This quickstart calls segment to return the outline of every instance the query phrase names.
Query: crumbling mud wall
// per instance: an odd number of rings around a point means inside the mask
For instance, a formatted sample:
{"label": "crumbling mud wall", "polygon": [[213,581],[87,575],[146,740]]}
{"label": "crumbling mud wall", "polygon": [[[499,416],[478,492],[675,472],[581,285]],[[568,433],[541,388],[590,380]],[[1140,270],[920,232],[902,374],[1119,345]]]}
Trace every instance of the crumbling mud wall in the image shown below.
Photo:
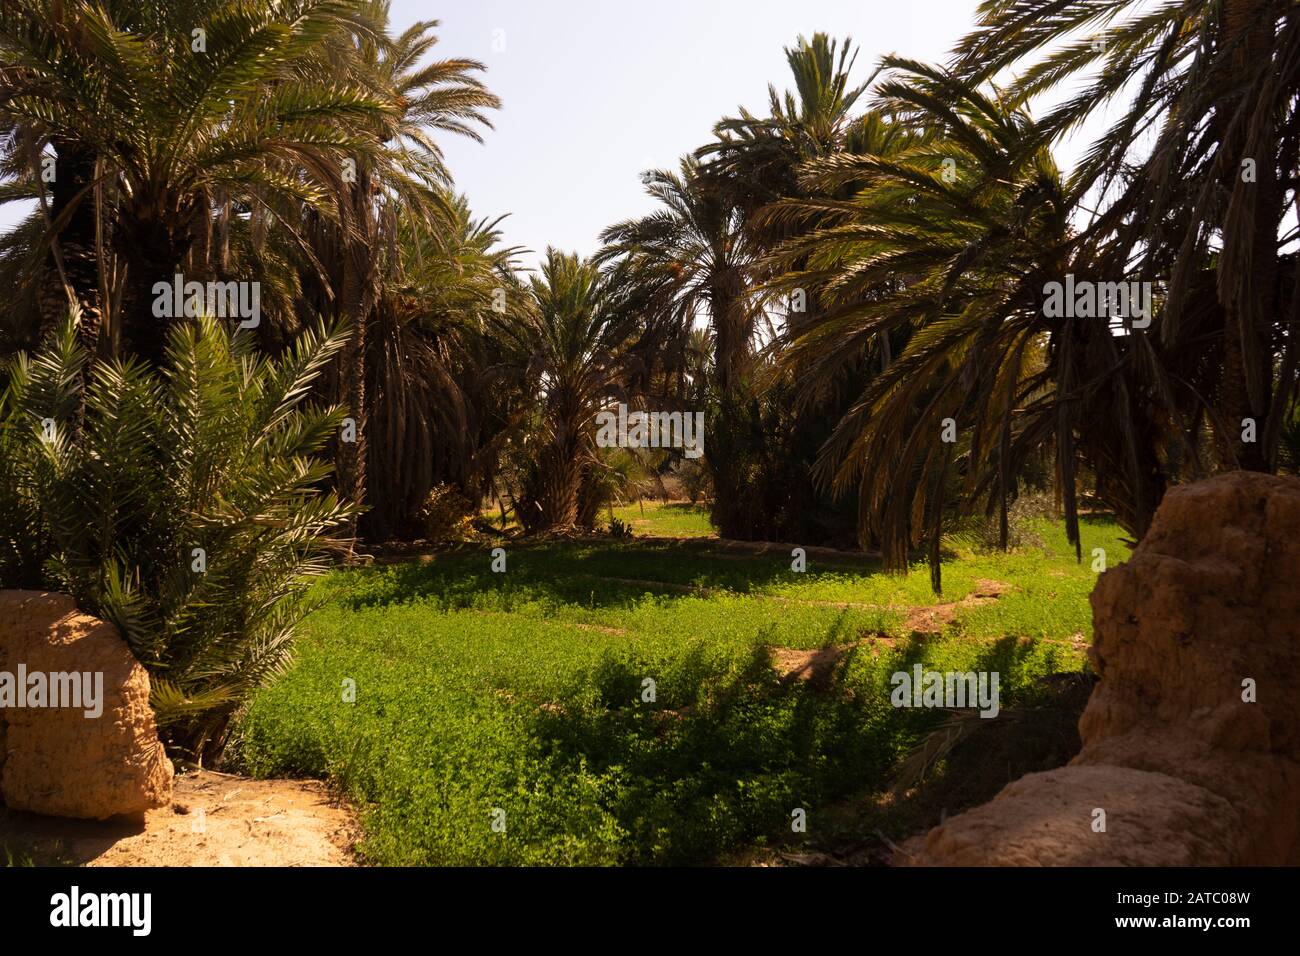
{"label": "crumbling mud wall", "polygon": [[921,837],[908,841],[894,856],[898,865],[1267,865],[1300,863],[1300,524],[1300,479],[1236,472],[1170,491],[1148,534],[1127,562],[1102,574],[1093,593],[1094,641],[1089,653],[1100,680],[1079,723],[1083,750],[1068,766],[1015,780],[988,803],[952,818]]}
{"label": "crumbling mud wall", "polygon": [[113,626],[78,612],[72,599],[64,595],[27,591],[0,591],[0,798],[8,808],[66,817],[101,819],[169,805],[174,771],[158,738],[149,699],[149,678]]}

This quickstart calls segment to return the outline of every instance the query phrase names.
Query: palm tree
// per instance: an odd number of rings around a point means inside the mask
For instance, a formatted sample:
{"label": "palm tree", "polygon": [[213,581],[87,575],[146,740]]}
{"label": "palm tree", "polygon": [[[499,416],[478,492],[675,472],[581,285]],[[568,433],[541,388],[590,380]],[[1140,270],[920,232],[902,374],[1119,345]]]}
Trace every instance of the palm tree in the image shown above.
{"label": "palm tree", "polygon": [[757,311],[749,294],[746,272],[754,259],[754,248],[743,229],[739,209],[725,194],[715,189],[702,177],[700,162],[692,156],[682,159],[679,174],[666,170],[652,170],[645,175],[646,191],[663,207],[643,218],[612,225],[600,235],[604,246],[598,256],[600,261],[624,260],[637,274],[666,277],[673,291],[666,307],[685,332],[696,319],[707,317],[715,342],[714,370],[716,387],[722,395],[731,394],[746,376],[753,359],[753,332]]}
{"label": "palm tree", "polygon": [[[463,224],[435,136],[439,131],[476,138],[499,101],[476,76],[483,64],[455,58],[428,61],[437,21],[417,22],[397,37],[387,35],[388,0],[304,0],[248,7],[198,0],[179,11],[127,0],[94,6],[82,0],[54,6],[20,0],[0,13],[0,124],[0,168],[16,175],[1,199],[41,195],[40,152],[58,154],[53,201],[0,248],[0,273],[42,299],[42,321],[17,316],[10,326],[14,344],[33,344],[71,304],[78,305],[89,350],[103,326],[100,354],[115,354],[120,346],[157,364],[171,317],[152,314],[152,287],[181,270],[190,278],[258,281],[266,318],[254,334],[265,350],[278,352],[320,314],[349,325],[351,335],[327,384],[348,410],[355,441],[335,441],[336,481],[347,501],[366,501],[367,421],[367,330],[412,306],[393,307],[404,276],[402,241],[445,234],[453,245]],[[418,382],[383,383],[389,398]]]}
{"label": "palm tree", "polygon": [[[1280,436],[1296,390],[1300,299],[1292,292],[1288,305],[1281,273],[1289,257],[1300,281],[1300,257],[1278,254],[1297,234],[1279,235],[1283,216],[1295,204],[1297,92],[1300,86],[1300,11],[1291,0],[1177,0],[1149,8],[1132,0],[985,0],[977,27],[956,50],[955,69],[975,81],[995,74],[1070,35],[1078,37],[1028,66],[1011,86],[1011,94],[1027,99],[1086,70],[1090,84],[1044,117],[1038,136],[1045,142],[1066,133],[1118,95],[1125,104],[1121,115],[1080,164],[1069,184],[1073,202],[1093,193],[1095,203],[1107,203],[1087,229],[1086,240],[1104,248],[1097,265],[1112,273],[1167,278],[1169,292],[1157,336],[1167,349],[1193,349],[1209,335],[1217,340],[1212,361],[1218,374],[1202,396],[1202,412],[1216,437],[1220,467],[1275,468]],[[1242,442],[1245,419],[1254,419],[1261,440]]]}
{"label": "palm tree", "polygon": [[740,117],[723,119],[715,127],[715,140],[697,151],[710,177],[720,180],[764,245],[769,247],[784,236],[775,235],[751,219],[771,202],[800,195],[799,167],[802,163],[844,150],[860,120],[854,117],[854,108],[875,77],[853,87],[849,77],[858,56],[851,37],[839,42],[817,32],[810,41],[800,35],[795,46],[784,49],[796,89],[779,94],[774,86],[769,85],[769,117],[759,118],[742,109]]}
{"label": "palm tree", "polygon": [[[1001,513],[1003,534],[1018,464],[1055,438],[1067,483],[1072,485],[1072,435],[1096,403],[1088,399],[1115,384],[1093,376],[1083,396],[1074,396],[1073,374],[1115,359],[1109,331],[1067,319],[1053,326],[1042,314],[1040,289],[1070,251],[1069,205],[1049,153],[1021,149],[1035,131],[1027,114],[935,68],[891,57],[885,64],[896,73],[878,89],[881,114],[912,131],[894,154],[835,155],[806,165],[802,184],[810,195],[832,195],[851,185],[853,199],[788,199],[768,211],[774,221],[819,221],[819,227],[788,242],[771,261],[788,270],[777,285],[815,287],[824,309],[791,330],[782,364],[798,369],[806,398],[833,388],[868,353],[878,354],[882,364],[836,427],[818,460],[818,473],[837,494],[857,489],[863,540],[879,540],[889,568],[905,569],[910,548],[929,537],[935,588],[945,501],[958,477],[970,503],[983,494]],[[1071,539],[1077,541],[1077,520],[1072,493],[1066,507]],[[958,441],[944,440],[948,419],[956,428]]]}
{"label": "palm tree", "polygon": [[[154,285],[169,282],[191,253],[211,243],[211,212],[218,197],[236,197],[264,211],[272,197],[287,197],[328,217],[344,189],[345,161],[374,153],[374,138],[356,132],[395,110],[392,100],[346,80],[326,81],[330,59],[348,35],[370,31],[363,0],[295,0],[287,4],[247,5],[214,0],[195,0],[183,10],[127,0],[98,4],[72,0],[51,10],[42,0],[13,0],[0,11],[0,52],[5,88],[0,118],[42,150],[54,149],[57,167],[71,177],[83,204],[92,188],[109,192],[108,230],[123,269],[112,339],[154,364],[161,363],[170,317],[153,315]],[[98,289],[105,288],[104,262],[101,258]],[[92,294],[84,288],[73,292],[83,302]],[[94,180],[81,184],[87,169],[95,170]],[[61,223],[50,222],[51,238]]]}
{"label": "palm tree", "polygon": [[[755,328],[761,312],[759,300],[752,294],[749,273],[758,251],[744,225],[742,211],[728,191],[703,174],[699,160],[690,155],[682,160],[679,174],[662,169],[646,173],[647,192],[659,201],[661,208],[641,219],[615,224],[602,233],[601,261],[612,261],[646,287],[658,287],[663,294],[652,300],[656,325],[674,327],[678,353],[692,327],[707,321],[714,347],[711,393],[716,410],[710,416],[715,421],[737,417],[755,368]],[[738,470],[730,441],[706,442],[706,454],[715,482],[714,519],[727,535],[743,536],[729,509],[739,498],[745,480]],[[712,423],[707,426],[710,434],[718,437],[724,431]]]}
{"label": "palm tree", "polygon": [[527,300],[515,315],[492,315],[507,364],[516,372],[524,395],[537,395],[540,405],[527,438],[530,471],[517,504],[521,520],[528,532],[566,531],[573,528],[579,516],[579,491],[596,458],[595,417],[614,396],[624,396],[622,386],[635,359],[639,320],[614,295],[610,281],[594,262],[548,248],[539,273],[530,278],[526,287]]}
{"label": "palm tree", "polygon": [[[421,63],[436,43],[437,21],[418,21],[393,40],[381,31],[388,24],[389,0],[370,0],[365,12],[379,32],[360,36],[355,55],[339,60],[337,82],[357,82],[396,104],[393,109],[376,115],[367,131],[379,148],[355,156],[335,216],[312,215],[313,256],[304,269],[316,310],[351,320],[351,336],[339,360],[337,391],[354,419],[354,440],[335,444],[339,489],[350,502],[367,500],[366,472],[368,437],[366,386],[367,335],[384,307],[392,314],[392,302],[383,303],[391,288],[401,281],[402,257],[398,249],[399,215],[417,229],[436,230],[456,226],[458,214],[445,197],[450,178],[431,132],[446,131],[481,141],[476,126],[491,127],[484,112],[501,104],[474,74],[485,69],[482,63],[462,58]],[[389,393],[410,383],[386,383]],[[324,265],[322,276],[313,263]]]}
{"label": "palm tree", "polygon": [[[782,94],[769,86],[769,116],[759,118],[742,109],[740,117],[724,119],[715,128],[715,141],[699,150],[704,188],[734,205],[753,256],[745,271],[746,285],[755,291],[772,275],[763,254],[814,224],[765,216],[765,210],[778,199],[806,196],[798,174],[803,164],[853,147],[873,128],[853,111],[872,79],[854,86],[850,78],[857,56],[852,40],[835,41],[819,33],[784,50],[795,88]],[[817,444],[825,435],[825,422],[841,411],[834,402],[791,409],[788,401],[794,378],[762,361],[752,363],[745,389],[722,394],[712,421],[710,461],[720,488],[713,507],[713,520],[726,536],[831,541],[852,521],[815,489],[807,476]],[[749,331],[747,342],[777,339],[777,326],[798,325],[820,311],[816,288],[808,285],[794,293],[799,301],[753,299],[764,307]]]}
{"label": "palm tree", "polygon": [[[5,586],[56,590],[73,595],[81,608],[116,625],[150,675],[152,701],[165,737],[194,757],[220,741],[230,718],[249,694],[287,667],[295,625],[310,608],[304,597],[311,578],[326,571],[341,546],[334,538],[353,510],[321,487],[331,468],[319,454],[342,417],[342,409],[309,403],[310,385],[343,345],[342,334],[310,329],[277,361],[255,354],[250,337],[231,334],[211,317],[170,329],[165,372],[152,369],[136,358],[91,361],[69,317],[34,355],[23,353],[7,363],[0,404],[0,579]],[[55,422],[53,435],[42,432],[42,419]]]}
{"label": "palm tree", "polygon": [[367,444],[370,510],[364,519],[370,534],[382,540],[406,532],[434,484],[453,483],[472,499],[478,500],[491,482],[494,444],[509,417],[512,400],[507,379],[494,371],[494,324],[488,321],[507,289],[513,289],[516,249],[500,245],[499,220],[474,219],[464,198],[445,201],[454,214],[435,229],[423,228],[399,211],[397,250],[401,260],[395,275],[400,281],[386,282],[366,337],[367,417],[374,441]]}

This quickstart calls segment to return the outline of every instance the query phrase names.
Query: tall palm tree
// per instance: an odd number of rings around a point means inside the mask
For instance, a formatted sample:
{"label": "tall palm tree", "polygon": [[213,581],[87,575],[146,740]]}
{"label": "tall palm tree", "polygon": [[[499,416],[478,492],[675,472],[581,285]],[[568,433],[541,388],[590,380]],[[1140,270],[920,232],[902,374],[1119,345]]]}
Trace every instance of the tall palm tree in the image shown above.
{"label": "tall palm tree", "polygon": [[702,175],[700,161],[691,155],[682,160],[679,173],[658,169],[645,174],[646,191],[663,207],[644,217],[610,226],[601,234],[600,262],[623,260],[638,273],[668,277],[673,293],[666,306],[686,332],[696,319],[707,320],[713,332],[716,350],[714,361],[715,383],[720,394],[730,394],[747,374],[753,359],[753,332],[757,313],[745,274],[754,260],[755,248],[744,231],[739,209],[726,194],[712,188]]}
{"label": "tall palm tree", "polygon": [[474,219],[464,198],[446,201],[454,216],[434,229],[420,227],[414,218],[398,213],[399,281],[386,282],[366,337],[367,419],[374,440],[367,445],[370,509],[365,520],[371,534],[382,539],[406,533],[434,483],[453,483],[477,500],[491,479],[493,439],[499,436],[510,413],[509,381],[494,370],[493,323],[488,321],[506,290],[513,289],[516,248],[500,245],[499,220]]}
{"label": "tall palm tree", "polygon": [[[445,187],[451,182],[433,132],[445,131],[482,141],[477,127],[491,127],[485,111],[499,107],[500,102],[475,75],[486,68],[476,60],[450,59],[422,63],[437,42],[437,21],[418,21],[394,39],[387,36],[389,0],[370,0],[365,11],[376,32],[359,36],[355,55],[339,60],[337,82],[355,82],[384,96],[395,108],[375,115],[366,130],[378,148],[354,156],[335,216],[312,216],[313,254],[305,272],[317,310],[352,320],[348,345],[339,358],[338,391],[355,424],[354,440],[335,444],[339,490],[349,501],[365,502],[368,427],[366,389],[367,333],[376,322],[387,291],[401,281],[402,257],[398,248],[400,215],[419,229],[436,230],[457,222],[457,212],[447,203]],[[324,265],[323,277],[311,266],[315,261]],[[390,383],[389,392],[403,384]]]}
{"label": "tall palm tree", "polygon": [[[1109,271],[1167,278],[1168,296],[1157,337],[1168,348],[1188,348],[1212,334],[1217,377],[1204,397],[1203,411],[1215,436],[1220,467],[1275,468],[1279,439],[1297,387],[1300,298],[1292,291],[1288,303],[1283,271],[1294,258],[1292,287],[1300,287],[1300,257],[1278,254],[1297,234],[1279,235],[1284,215],[1295,203],[1300,55],[1300,10],[1292,0],[1175,0],[1152,7],[1128,0],[984,0],[975,30],[956,49],[955,69],[974,80],[989,77],[1052,45],[1057,48],[1028,65],[1011,85],[1012,94],[1027,99],[1083,72],[1090,82],[1043,118],[1038,135],[1045,141],[1061,136],[1118,97],[1123,105],[1118,119],[1086,156],[1070,180],[1071,197],[1105,204],[1088,229],[1087,238],[1105,249],[1099,265]],[[1243,420],[1254,419],[1261,440],[1243,443]]]}
{"label": "tall palm tree", "polygon": [[[33,144],[56,152],[57,167],[73,177],[83,204],[92,187],[109,189],[112,245],[124,268],[118,326],[108,331],[130,351],[155,364],[161,363],[170,317],[153,315],[154,285],[170,280],[194,249],[211,242],[211,213],[217,197],[235,195],[264,210],[269,197],[288,197],[328,216],[343,191],[345,160],[375,152],[375,139],[356,131],[395,109],[392,100],[346,80],[324,82],[329,60],[346,36],[369,31],[364,0],[295,0],[282,4],[232,4],[219,0],[193,0],[178,7],[125,0],[96,4],[74,0],[52,7],[40,0],[12,0],[0,11],[0,55],[5,83],[0,115],[6,125],[23,127]],[[96,178],[79,186],[90,167]]]}
{"label": "tall palm tree", "polygon": [[734,195],[715,178],[706,176],[696,156],[683,158],[679,173],[659,169],[646,174],[647,191],[662,207],[641,219],[615,224],[602,233],[601,261],[614,261],[645,284],[661,280],[667,294],[657,302],[664,324],[676,327],[679,347],[693,326],[707,322],[714,346],[709,433],[719,440],[707,442],[705,454],[715,483],[714,520],[728,536],[744,536],[743,518],[733,513],[747,480],[741,471],[728,423],[739,418],[756,366],[755,329],[762,310],[749,275],[758,251]]}
{"label": "tall palm tree", "polygon": [[[799,175],[803,164],[854,147],[871,128],[854,110],[874,77],[855,85],[850,77],[858,55],[850,37],[839,42],[819,33],[785,49],[794,89],[781,93],[769,86],[769,115],[760,118],[742,109],[740,117],[723,119],[715,128],[715,140],[698,151],[707,188],[734,204],[755,257],[746,270],[747,285],[755,290],[772,277],[764,254],[814,223],[764,215],[771,203],[784,198],[807,197]],[[743,393],[724,394],[713,420],[710,462],[720,489],[712,510],[715,523],[729,536],[828,541],[839,539],[853,520],[812,485],[808,475],[817,444],[825,437],[826,421],[841,411],[835,400],[791,409],[789,399],[797,372],[779,370],[762,360]],[[769,345],[781,328],[802,324],[821,310],[815,285],[794,291],[797,300],[766,300],[754,330]]]}
{"label": "tall palm tree", "polygon": [[[929,537],[935,588],[939,588],[938,547],[945,503],[957,479],[972,502],[982,495],[1001,513],[1003,536],[1018,463],[1055,439],[1062,462],[1073,463],[1072,435],[1114,381],[1091,377],[1084,395],[1058,402],[1059,392],[1072,393],[1075,369],[1115,363],[1110,330],[1066,319],[1054,325],[1041,314],[1041,287],[1069,253],[1069,207],[1056,169],[1047,150],[1025,151],[1021,145],[1035,133],[1027,114],[933,67],[892,58],[885,62],[895,73],[879,87],[879,107],[890,120],[912,128],[906,147],[891,155],[843,154],[810,163],[804,169],[804,188],[812,195],[831,195],[851,184],[852,200],[788,199],[768,212],[776,221],[815,218],[820,227],[785,244],[772,263],[789,269],[778,285],[815,287],[824,310],[791,330],[782,363],[798,368],[806,396],[829,388],[868,350],[901,344],[901,355],[883,362],[831,435],[818,461],[818,473],[838,493],[857,489],[862,539],[879,539],[889,568],[905,569],[910,548]],[[1072,493],[1066,511],[1071,536],[1077,542],[1077,518]]]}
{"label": "tall palm tree", "polygon": [[[757,117],[742,108],[740,117],[723,119],[715,127],[715,140],[698,151],[710,176],[720,179],[748,221],[771,202],[801,194],[799,166],[807,161],[842,151],[859,121],[853,110],[875,77],[853,86],[849,77],[858,57],[851,37],[841,42],[817,32],[810,41],[803,36],[784,52],[796,87],[781,94],[769,84],[769,116]],[[780,238],[758,227],[759,237],[769,245]]]}

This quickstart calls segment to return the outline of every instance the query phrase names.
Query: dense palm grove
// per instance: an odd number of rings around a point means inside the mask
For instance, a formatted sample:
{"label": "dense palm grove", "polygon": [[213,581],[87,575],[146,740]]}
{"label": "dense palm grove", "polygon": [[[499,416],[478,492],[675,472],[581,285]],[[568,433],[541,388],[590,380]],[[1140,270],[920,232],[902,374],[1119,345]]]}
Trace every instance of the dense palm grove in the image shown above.
{"label": "dense palm grove", "polygon": [[[966,521],[987,521],[1005,546],[1010,505],[1030,490],[1054,493],[1074,543],[1084,502],[1110,511],[1138,539],[1169,486],[1232,468],[1272,471],[1300,466],[1297,395],[1300,11],[1291,0],[988,0],[944,66],[888,57],[862,84],[851,80],[857,48],[819,33],[788,48],[791,90],[772,89],[765,111],[724,118],[679,168],[644,173],[656,212],[608,227],[590,261],[552,249],[533,272],[457,191],[438,147],[444,136],[481,137],[500,105],[477,61],[437,58],[435,21],[392,32],[383,0],[6,0],[0,12],[0,201],[34,201],[34,211],[0,240],[0,351],[10,359],[0,381],[0,582],[68,591],[121,627],[156,675],[159,715],[192,747],[217,738],[246,689],[283,667],[306,576],[355,543],[426,537],[431,510],[494,508],[529,535],[597,528],[611,499],[670,476],[707,494],[722,536],[878,548],[893,569],[928,554],[937,588],[941,536]],[[706,450],[599,448],[594,417],[617,402],[641,409],[705,412]],[[1045,309],[1045,288],[1069,282],[1152,283],[1156,291],[1150,324]],[[159,312],[157,288],[179,277],[202,283],[258,283],[260,315],[255,325],[213,317],[202,303]],[[1067,176],[1052,159],[1061,139],[1109,104],[1111,126]],[[1041,93],[1079,91],[1045,113],[1032,108]]]}

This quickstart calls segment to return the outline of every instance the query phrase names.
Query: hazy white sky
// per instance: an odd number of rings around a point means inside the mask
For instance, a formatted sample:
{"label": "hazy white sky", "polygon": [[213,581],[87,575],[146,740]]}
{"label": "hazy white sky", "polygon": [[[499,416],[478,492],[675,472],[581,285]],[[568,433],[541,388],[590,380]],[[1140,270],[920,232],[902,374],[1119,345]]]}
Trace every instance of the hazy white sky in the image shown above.
{"label": "hazy white sky", "polygon": [[[603,227],[653,209],[638,177],[645,168],[674,166],[681,155],[708,142],[715,121],[744,107],[765,116],[769,82],[783,90],[791,85],[782,48],[819,30],[840,38],[850,35],[860,49],[855,73],[864,80],[882,55],[893,53],[931,62],[940,62],[971,25],[978,0],[656,0],[648,4],[612,0],[392,0],[392,21],[395,34],[419,19],[441,20],[435,57],[472,57],[487,65],[486,84],[505,101],[481,144],[447,135],[440,138],[458,186],[479,216],[510,214],[501,227],[507,242],[541,252],[548,244],[589,255]],[[0,209],[0,229],[9,227],[21,210],[16,203]],[[1057,152],[1066,167],[1077,149],[1069,147]]]}
{"label": "hazy white sky", "polygon": [[473,57],[487,64],[487,83],[504,101],[484,144],[443,141],[453,174],[478,215],[510,213],[502,228],[508,241],[540,252],[549,244],[587,254],[594,251],[602,228],[653,208],[638,175],[646,168],[674,166],[681,155],[709,141],[714,122],[742,106],[766,116],[768,83],[791,87],[783,50],[801,34],[851,35],[860,48],[856,72],[864,80],[880,56],[891,53],[938,62],[972,23],[977,0],[657,0],[649,5],[618,0],[477,0],[434,5],[424,0],[394,0],[392,14],[396,26],[424,17],[442,21],[437,55]]}

